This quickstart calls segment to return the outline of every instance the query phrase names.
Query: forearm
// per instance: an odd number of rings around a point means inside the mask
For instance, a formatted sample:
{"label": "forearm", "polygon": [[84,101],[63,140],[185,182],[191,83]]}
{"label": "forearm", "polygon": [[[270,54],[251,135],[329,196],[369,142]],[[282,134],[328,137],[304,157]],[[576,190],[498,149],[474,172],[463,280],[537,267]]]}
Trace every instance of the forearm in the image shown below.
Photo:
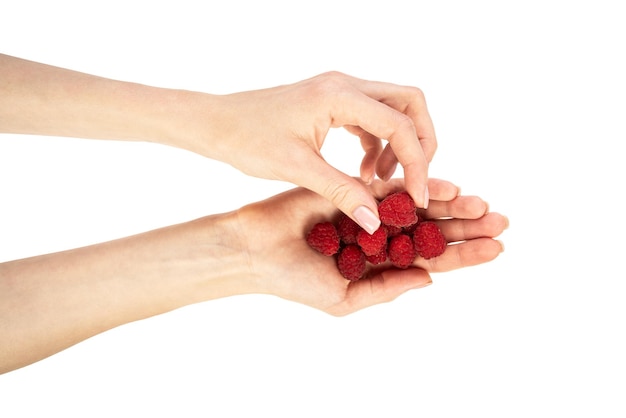
{"label": "forearm", "polygon": [[197,302],[238,294],[249,293],[255,290],[253,280],[245,271],[244,254],[233,234],[232,214],[217,215],[122,239],[73,250],[8,262],[0,265],[0,374],[40,360],[92,336],[123,324],[167,312]]}
{"label": "forearm", "polygon": [[[0,132],[95,139],[130,140],[156,142],[187,149],[209,156],[211,136],[209,130],[220,119],[212,116],[217,107],[214,102],[219,97],[207,94],[173,89],[167,89],[105,78],[8,56],[0,54]],[[198,126],[199,119],[206,123]]]}

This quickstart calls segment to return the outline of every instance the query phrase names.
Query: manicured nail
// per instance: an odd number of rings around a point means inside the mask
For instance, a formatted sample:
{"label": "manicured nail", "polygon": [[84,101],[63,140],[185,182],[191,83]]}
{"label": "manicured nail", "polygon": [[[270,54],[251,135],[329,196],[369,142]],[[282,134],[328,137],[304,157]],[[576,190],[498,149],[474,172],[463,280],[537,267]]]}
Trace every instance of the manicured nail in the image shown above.
{"label": "manicured nail", "polygon": [[376,216],[370,209],[365,206],[360,206],[354,210],[353,215],[358,224],[371,235],[380,227],[380,220]]}

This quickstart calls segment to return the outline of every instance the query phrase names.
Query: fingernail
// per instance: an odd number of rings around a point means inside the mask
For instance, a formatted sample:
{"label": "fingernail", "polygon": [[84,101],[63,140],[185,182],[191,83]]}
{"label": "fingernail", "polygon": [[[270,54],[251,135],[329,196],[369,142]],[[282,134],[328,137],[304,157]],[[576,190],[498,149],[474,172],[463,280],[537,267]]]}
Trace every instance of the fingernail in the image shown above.
{"label": "fingernail", "polygon": [[495,240],[500,244],[501,248],[501,252],[504,252],[505,248],[504,243],[502,241],[498,240]]}
{"label": "fingernail", "polygon": [[353,216],[359,225],[370,234],[373,234],[380,226],[380,221],[377,217],[368,207],[364,206],[359,206],[353,211]]}
{"label": "fingernail", "polygon": [[423,208],[426,209],[427,209],[429,202],[429,192],[428,187],[425,188],[424,199],[424,203]]}

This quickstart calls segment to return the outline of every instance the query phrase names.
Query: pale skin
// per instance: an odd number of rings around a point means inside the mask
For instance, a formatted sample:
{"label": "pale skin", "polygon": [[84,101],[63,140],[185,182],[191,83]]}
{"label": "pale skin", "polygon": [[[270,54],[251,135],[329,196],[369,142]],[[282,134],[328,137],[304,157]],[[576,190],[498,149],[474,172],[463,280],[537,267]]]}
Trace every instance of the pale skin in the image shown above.
{"label": "pale skin", "polygon": [[[430,179],[431,200],[429,208],[421,213],[427,218],[444,218],[437,221],[448,239],[459,244],[449,246],[442,256],[428,260],[418,258],[412,267],[402,270],[385,265],[370,269],[364,278],[356,282],[348,282],[338,271],[334,259],[320,254],[309,247],[304,238],[306,232],[315,222],[335,218],[339,212],[328,200],[304,188],[297,188],[231,212],[214,215],[125,238],[76,249],[7,262],[0,264],[0,352],[0,373],[5,373],[43,359],[95,335],[124,324],[164,313],[186,306],[219,298],[245,294],[268,294],[303,304],[337,316],[343,316],[372,305],[391,301],[407,291],[432,284],[430,272],[442,272],[492,261],[504,249],[496,237],[508,226],[507,218],[500,214],[489,212],[487,204],[476,196],[458,196],[458,188],[450,182]],[[398,178],[388,182],[375,181],[368,188],[377,198],[405,186]]]}
{"label": "pale skin", "polygon": [[320,151],[329,129],[343,127],[358,137],[365,152],[361,167],[361,179],[367,184],[377,176],[389,180],[399,162],[403,166],[407,190],[421,209],[428,204],[428,165],[436,151],[437,143],[433,125],[422,91],[418,88],[360,79],[336,72],[325,73],[296,83],[260,90],[221,95],[175,89],[167,89],[105,78],[0,54],[0,132],[89,138],[156,142],[189,150],[210,158],[226,162],[245,173],[262,178],[283,180],[312,190],[323,196],[371,233],[380,225],[376,202],[362,183],[329,165],[323,158]]}
{"label": "pale skin", "polygon": [[[487,205],[478,197],[459,196],[458,188],[449,182],[427,178],[428,163],[436,150],[436,138],[420,89],[358,79],[339,73],[326,73],[298,83],[268,89],[217,96],[204,93],[160,88],[103,78],[0,54],[0,132],[37,135],[155,142],[185,149],[228,163],[250,175],[288,181],[301,187],[232,212],[219,214],[109,242],[0,264],[0,374],[23,367],[112,328],[203,301],[250,293],[273,295],[341,316],[375,304],[390,301],[406,291],[431,284],[429,272],[441,272],[491,261],[503,250],[496,238],[508,225],[505,216],[487,211]],[[304,235],[314,222],[345,212],[371,232],[379,226],[376,199],[399,189],[407,189],[426,216],[437,219],[449,240],[463,243],[451,246],[438,258],[427,261],[418,259],[413,267],[402,271],[383,265],[371,270],[360,282],[349,283],[338,272],[333,259],[318,254],[306,245]],[[327,164],[319,152],[328,131],[341,126],[359,137],[364,150],[360,179],[350,177]],[[390,179],[398,162],[404,167],[405,179]]]}

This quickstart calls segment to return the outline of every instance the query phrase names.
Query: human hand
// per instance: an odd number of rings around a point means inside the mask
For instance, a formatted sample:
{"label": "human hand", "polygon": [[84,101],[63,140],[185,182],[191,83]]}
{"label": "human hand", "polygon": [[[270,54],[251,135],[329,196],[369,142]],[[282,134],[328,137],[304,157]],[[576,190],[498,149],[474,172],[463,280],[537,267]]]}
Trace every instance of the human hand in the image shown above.
{"label": "human hand", "polygon": [[[287,181],[314,191],[323,196],[372,233],[379,225],[375,200],[363,184],[328,164],[321,155],[321,148],[330,129],[341,127],[358,136],[364,151],[360,174],[363,181],[368,184],[376,175],[385,180],[390,178],[399,162],[403,166],[407,190],[420,208],[428,203],[427,171],[437,145],[433,127],[422,92],[417,88],[359,79],[335,72],[327,73],[293,84],[227,95],[213,95],[199,92],[162,88],[104,78],[0,54],[0,132],[102,139],[151,141],[186,149],[227,163],[250,175]],[[389,141],[383,151],[382,139]]]}
{"label": "human hand", "polygon": [[[494,239],[507,227],[507,219],[501,214],[488,212],[488,205],[481,199],[474,196],[458,196],[458,188],[447,181],[430,179],[428,185],[431,192],[431,199],[428,209],[421,212],[427,218],[441,218],[436,221],[449,241],[460,242],[456,245],[449,245],[443,255],[427,260],[418,257],[411,268],[403,269],[392,268],[389,264],[369,266],[364,278],[355,282],[348,281],[338,272],[335,259],[320,254],[310,248],[304,238],[307,231],[317,222],[328,220],[337,215],[337,210],[332,204],[318,195],[302,188],[294,189],[260,202],[243,207],[238,212],[241,233],[245,238],[244,248],[247,253],[248,267],[261,292],[271,294],[307,305],[337,316],[345,315],[372,305],[392,300],[408,290],[422,287],[431,283],[430,272],[442,272],[492,261],[502,250],[501,243]],[[375,181],[369,188],[375,197],[381,198],[391,191],[404,189],[404,185],[399,178],[388,182]]]}
{"label": "human hand", "polygon": [[[379,225],[376,201],[364,184],[372,181],[376,175],[387,181],[393,174],[398,162],[403,166],[406,189],[420,208],[428,205],[427,170],[437,146],[433,125],[422,92],[416,88],[363,80],[338,73],[327,73],[294,84],[218,97],[218,104],[211,107],[209,119],[219,122],[211,125],[219,129],[207,136],[220,139],[211,143],[202,153],[230,164],[245,173],[258,177],[282,180],[310,189],[323,196],[367,230],[373,232]],[[364,153],[360,169],[361,182],[331,166],[323,158],[320,151],[329,129],[342,127],[359,137]],[[381,138],[389,142],[383,150]]]}
{"label": "human hand", "polygon": [[[364,278],[352,283],[341,276],[332,257],[322,255],[307,245],[305,234],[316,223],[340,214],[331,202],[311,190],[297,188],[238,210],[209,216],[116,240],[60,252],[0,263],[0,340],[8,343],[0,345],[0,374],[42,359],[92,336],[118,326],[193,304],[224,297],[253,293],[271,294],[307,305],[338,316],[394,299],[403,292],[430,284],[429,272],[440,272],[483,263],[494,259],[503,249],[494,238],[506,228],[506,218],[496,213],[487,213],[487,205],[478,197],[458,196],[458,188],[449,182],[430,179],[431,203],[423,215],[427,218],[447,218],[437,220],[448,240],[462,242],[451,246],[440,256],[429,260],[417,259],[412,267],[402,270],[383,265],[369,268]],[[392,191],[405,189],[400,178],[388,182],[376,181],[367,189],[375,196],[381,198]]]}

